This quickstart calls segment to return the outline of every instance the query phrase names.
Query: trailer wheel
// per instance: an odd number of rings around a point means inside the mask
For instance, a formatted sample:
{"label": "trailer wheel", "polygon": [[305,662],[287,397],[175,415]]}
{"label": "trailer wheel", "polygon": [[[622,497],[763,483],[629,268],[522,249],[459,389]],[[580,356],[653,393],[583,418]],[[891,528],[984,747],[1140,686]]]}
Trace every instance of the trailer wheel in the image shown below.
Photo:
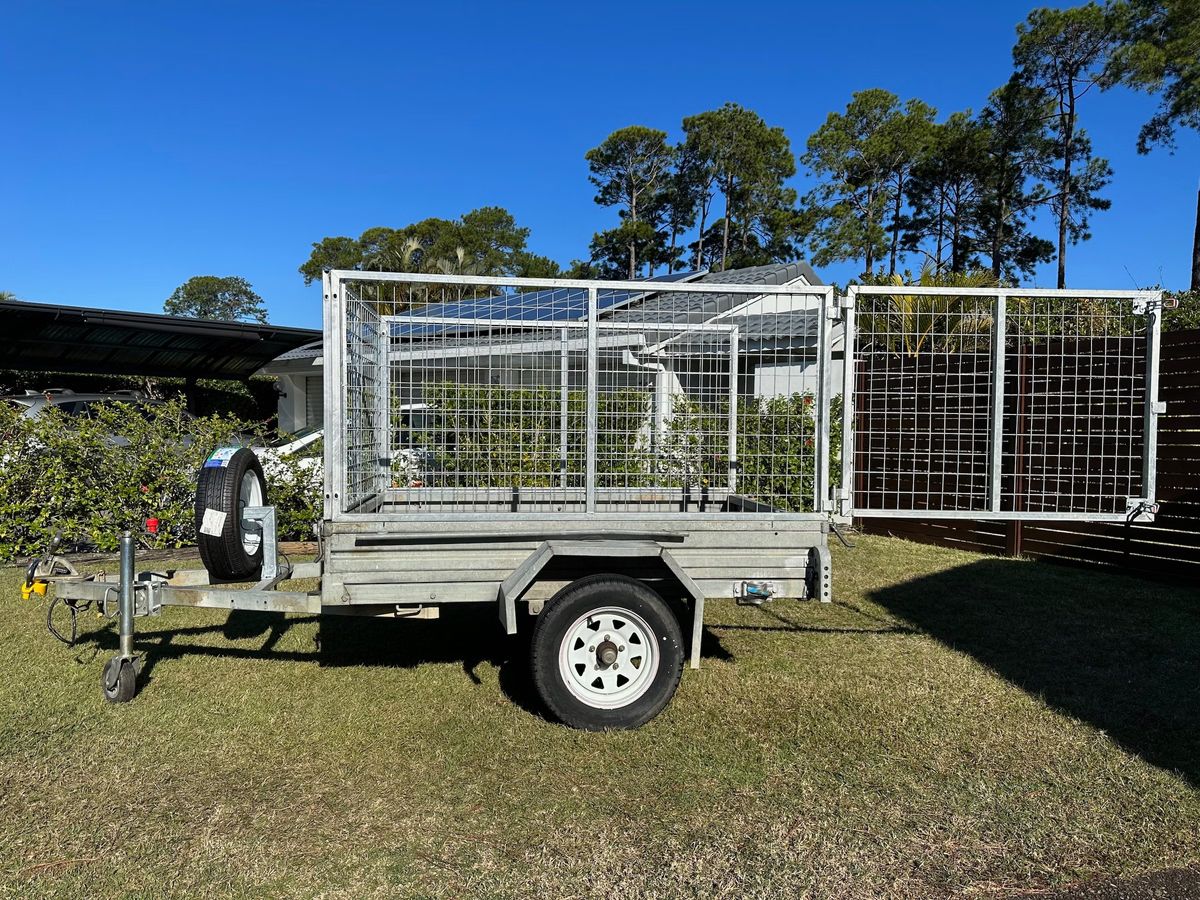
{"label": "trailer wheel", "polygon": [[247,448],[224,448],[214,453],[200,470],[195,501],[195,525],[200,556],[205,567],[213,577],[227,579],[250,578],[260,570],[263,560],[262,533],[244,528],[242,510],[248,506],[262,506],[267,504],[266,484],[261,465],[253,451]]}
{"label": "trailer wheel", "polygon": [[657,593],[638,580],[622,575],[597,575],[580,579],[563,588],[547,605],[536,621],[531,648],[532,679],[541,698],[554,716],[570,727],[594,731],[638,728],[656,716],[668,704],[679,683],[684,660],[683,639],[677,618]]}
{"label": "trailer wheel", "polygon": [[105,700],[111,703],[123,703],[130,702],[134,697],[137,691],[137,671],[133,660],[114,655],[105,666],[102,672],[101,685]]}

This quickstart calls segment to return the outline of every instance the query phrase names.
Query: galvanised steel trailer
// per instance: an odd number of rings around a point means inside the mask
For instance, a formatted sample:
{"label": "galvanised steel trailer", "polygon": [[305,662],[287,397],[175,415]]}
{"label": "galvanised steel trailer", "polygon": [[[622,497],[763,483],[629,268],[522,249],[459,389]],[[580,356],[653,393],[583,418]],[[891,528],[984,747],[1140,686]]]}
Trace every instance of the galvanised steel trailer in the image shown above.
{"label": "galvanised steel trailer", "polygon": [[[832,589],[827,535],[855,515],[1114,520],[1153,516],[1160,293],[853,286],[841,297],[799,265],[623,282],[332,271],[324,276],[325,491],[319,562],[291,567],[276,555],[270,489],[251,450],[231,448],[214,453],[200,475],[196,516],[205,571],[136,575],[132,539],[124,539],[121,572],[116,579],[82,578],[51,553],[31,568],[30,582],[53,581],[64,602],[117,606],[122,646],[102,676],[107,699],[130,700],[138,685],[133,620],[168,605],[432,619],[446,603],[490,603],[508,635],[530,627],[532,677],[550,712],[568,725],[592,729],[637,727],[656,715],[673,695],[686,660],[698,667],[705,599],[720,597],[756,604],[780,597],[829,601]],[[285,578],[320,576],[312,593],[276,589]],[[228,590],[220,580],[254,581],[250,590]]]}

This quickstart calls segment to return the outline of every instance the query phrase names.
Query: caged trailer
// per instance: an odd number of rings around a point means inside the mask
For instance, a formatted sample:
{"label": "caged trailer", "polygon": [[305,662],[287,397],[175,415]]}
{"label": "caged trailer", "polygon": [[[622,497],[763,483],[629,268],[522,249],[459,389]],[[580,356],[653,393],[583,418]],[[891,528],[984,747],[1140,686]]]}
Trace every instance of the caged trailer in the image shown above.
{"label": "caged trailer", "polygon": [[[434,619],[444,604],[490,603],[507,635],[529,629],[532,679],[548,711],[569,726],[590,729],[636,728],[664,709],[688,664],[698,667],[706,598],[760,604],[776,598],[831,599],[829,535],[854,516],[1123,521],[1154,516],[1160,293],[870,286],[837,293],[800,264],[622,282],[334,271],[324,274],[324,505],[317,562],[292,565],[277,550],[270,487],[252,450],[226,447],[213,453],[199,474],[195,517],[204,569],[138,573],[131,536],[122,538],[119,574],[82,576],[52,550],[30,564],[26,587],[77,610],[94,603],[119,621],[119,652],[102,670],[103,695],[113,702],[133,699],[140,667],[134,620],[172,606]],[[315,577],[316,590],[282,590],[284,581]]]}

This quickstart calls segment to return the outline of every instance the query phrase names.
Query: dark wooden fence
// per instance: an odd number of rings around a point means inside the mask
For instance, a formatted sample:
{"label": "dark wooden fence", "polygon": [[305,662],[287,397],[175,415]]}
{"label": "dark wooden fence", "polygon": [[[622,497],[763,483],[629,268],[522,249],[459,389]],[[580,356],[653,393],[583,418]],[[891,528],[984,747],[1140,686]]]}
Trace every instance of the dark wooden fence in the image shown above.
{"label": "dark wooden fence", "polygon": [[[1161,507],[1153,523],[1019,522],[873,518],[859,520],[863,531],[977,551],[1111,566],[1151,575],[1200,579],[1200,329],[1163,333],[1162,340],[1160,398],[1167,403],[1166,414],[1159,418],[1156,495]],[[1114,440],[1134,450],[1140,443],[1140,435],[1112,434],[1113,418],[1106,425],[1101,414],[1097,425],[1085,424],[1080,439],[1106,450]],[[1047,503],[1053,497],[1051,472],[1040,472],[1037,478],[1043,483],[1031,491],[1028,480],[1019,486],[1015,474],[1005,477],[1014,484],[1013,501],[1031,493]],[[1054,458],[1068,429],[1052,424],[1049,430],[1055,441],[1046,441],[1046,424],[1055,420],[1040,414],[1029,420],[1040,423],[1043,434],[1029,437]],[[1036,364],[1005,362],[1011,374],[1005,390],[1008,397],[1023,396],[1013,377],[1036,378]],[[1127,353],[1121,351],[1112,361],[1114,384],[1128,385]],[[1089,366],[1103,365],[1104,352],[1085,352],[1082,357],[1063,354],[1059,359],[1086,358]],[[1097,478],[1118,474],[1123,485],[1131,474],[1123,466],[1114,474],[1110,467]],[[1129,407],[1119,419],[1128,419]]]}

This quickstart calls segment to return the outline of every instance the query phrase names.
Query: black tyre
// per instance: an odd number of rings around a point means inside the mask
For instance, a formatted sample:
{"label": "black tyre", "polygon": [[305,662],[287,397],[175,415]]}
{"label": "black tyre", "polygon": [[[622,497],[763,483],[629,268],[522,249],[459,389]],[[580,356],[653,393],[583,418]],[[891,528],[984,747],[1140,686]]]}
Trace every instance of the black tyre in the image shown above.
{"label": "black tyre", "polygon": [[225,579],[253,578],[260,571],[263,559],[262,536],[259,531],[244,529],[242,521],[242,510],[247,506],[262,506],[268,503],[266,484],[261,465],[256,455],[248,448],[226,448],[216,452],[200,471],[195,501],[195,525],[200,556],[205,567],[213,577]]}
{"label": "black tyre", "polygon": [[134,697],[137,691],[137,668],[132,659],[126,659],[116,656],[109,660],[102,673],[101,684],[105,700],[111,703],[121,703],[130,702]]}
{"label": "black tyre", "polygon": [[683,638],[678,620],[664,600],[641,581],[621,575],[597,575],[580,579],[563,588],[546,606],[536,621],[531,648],[531,673],[536,690],[551,713],[566,725],[588,731],[636,729],[653,718],[666,706],[678,687],[684,660]]}

